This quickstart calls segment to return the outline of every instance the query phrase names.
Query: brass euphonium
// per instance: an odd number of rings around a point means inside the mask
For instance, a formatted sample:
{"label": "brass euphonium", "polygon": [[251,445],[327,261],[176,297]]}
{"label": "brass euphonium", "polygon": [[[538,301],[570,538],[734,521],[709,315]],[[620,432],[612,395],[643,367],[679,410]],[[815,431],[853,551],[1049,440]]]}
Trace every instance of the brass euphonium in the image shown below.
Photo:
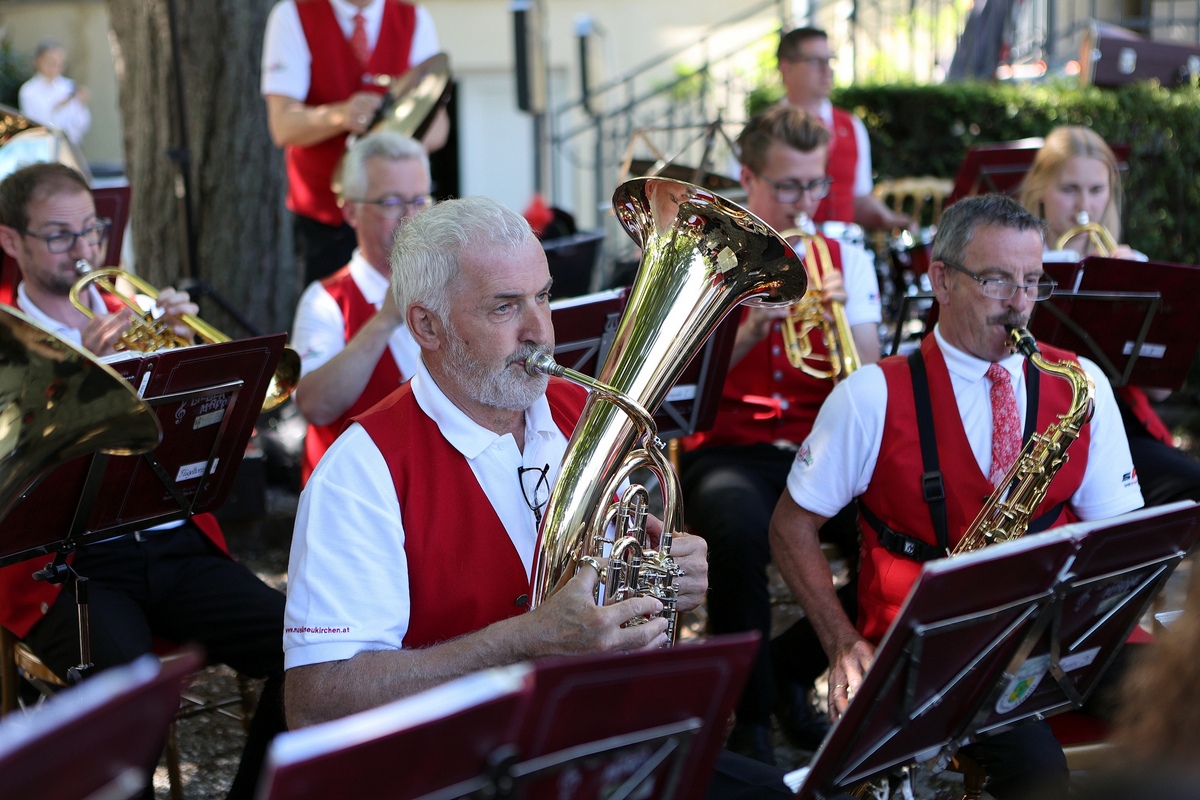
{"label": "brass euphonium", "polygon": [[1057,241],[1055,246],[1055,250],[1063,250],[1069,241],[1079,235],[1086,234],[1095,251],[1095,254],[1104,257],[1109,257],[1118,246],[1110,231],[1099,222],[1091,222],[1087,211],[1081,211],[1076,217],[1076,225],[1065,232]]}
{"label": "brass euphonium", "polygon": [[[1059,470],[1068,460],[1067,449],[1091,417],[1094,409],[1094,386],[1092,380],[1079,364],[1069,361],[1050,362],[1042,356],[1033,338],[1026,329],[1010,328],[1011,345],[1028,359],[1029,363],[1044,372],[1066,378],[1072,386],[1072,404],[1043,434],[1034,433],[1022,449],[1016,460],[951,553],[956,555],[977,550],[992,544],[1012,540],[1024,535],[1036,510],[1045,497],[1051,482]],[[1036,413],[1036,409],[1027,409],[1026,413]]]}
{"label": "brass euphonium", "polygon": [[154,449],[162,434],[154,412],[119,374],[87,352],[55,336],[15,310],[0,306],[0,521],[4,518],[28,488],[43,474],[63,462],[97,451],[117,455],[135,455]]}
{"label": "brass euphonium", "polygon": [[[81,298],[82,291],[91,283],[96,283],[99,289],[115,297],[131,311],[131,323],[113,349],[145,352],[189,346],[194,343],[175,332],[163,319],[155,316],[154,310],[144,312],[135,299],[118,290],[115,280],[125,280],[138,292],[153,300],[157,299],[159,290],[136,275],[116,268],[93,269],[87,260],[79,259],[74,266],[80,277],[69,291],[69,298],[74,306],[90,319],[94,317],[93,311]],[[286,401],[298,383],[300,375],[300,361],[298,353],[291,347],[285,346],[263,402],[262,412],[271,411]],[[206,344],[229,342],[232,338],[196,316],[185,314],[176,317]]]}
{"label": "brass euphonium", "polygon": [[[842,302],[831,302],[829,312],[832,319],[827,318],[821,296],[825,277],[836,271],[826,241],[816,234],[815,226],[804,213],[797,218],[797,227],[780,233],[787,241],[797,237],[804,242],[804,264],[809,279],[807,293],[792,307],[791,314],[780,323],[786,354],[792,366],[817,379],[828,379],[838,382],[860,367],[861,363]],[[814,354],[809,334],[819,327],[828,355]],[[812,365],[812,361],[827,362],[829,367],[823,369]]]}
{"label": "brass euphonium", "polygon": [[[611,558],[602,578],[606,604],[645,594],[662,600],[671,642],[676,637],[676,567],[670,555],[670,535],[664,535],[657,550],[651,548],[643,527],[645,487],[632,486],[623,494],[628,503],[615,506],[611,501],[633,471],[646,466],[656,473],[663,490],[665,532],[682,530],[683,516],[678,480],[661,449],[652,415],[682,371],[724,317],[742,301],[769,307],[790,304],[804,293],[806,276],[793,251],[771,228],[749,212],[695,185],[663,178],[639,178],[619,186],[612,201],[618,219],[642,250],[642,260],[610,351],[596,380],[556,365],[547,355],[528,358],[525,369],[559,375],[593,388],[571,439],[543,518],[534,565],[533,606],[539,605],[575,574],[583,557]],[[607,537],[609,521],[617,521],[617,540]]]}

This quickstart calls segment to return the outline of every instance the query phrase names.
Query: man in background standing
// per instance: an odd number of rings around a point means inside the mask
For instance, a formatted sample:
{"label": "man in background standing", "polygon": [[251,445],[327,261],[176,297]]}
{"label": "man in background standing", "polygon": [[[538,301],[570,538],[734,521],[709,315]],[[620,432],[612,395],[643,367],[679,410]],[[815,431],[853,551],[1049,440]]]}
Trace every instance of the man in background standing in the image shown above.
{"label": "man in background standing", "polygon": [[47,38],[37,45],[34,62],[36,73],[19,89],[19,111],[33,121],[58,127],[74,145],[79,146],[90,126],[91,118],[89,106],[90,96],[88,89],[63,75],[68,54],[62,44]]}

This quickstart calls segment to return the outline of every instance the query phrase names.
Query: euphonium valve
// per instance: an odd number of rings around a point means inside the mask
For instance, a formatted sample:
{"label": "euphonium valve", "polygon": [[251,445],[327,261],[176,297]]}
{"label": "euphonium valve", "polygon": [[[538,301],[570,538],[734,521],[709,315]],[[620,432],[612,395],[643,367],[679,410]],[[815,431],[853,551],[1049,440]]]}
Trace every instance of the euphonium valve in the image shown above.
{"label": "euphonium valve", "polygon": [[[114,349],[145,352],[189,346],[194,343],[178,334],[157,315],[155,309],[144,311],[135,299],[118,290],[115,280],[126,280],[136,291],[152,300],[158,300],[159,290],[138,276],[115,268],[92,269],[87,260],[79,259],[74,267],[81,276],[71,288],[69,297],[73,305],[90,319],[94,317],[93,311],[81,298],[82,291],[91,283],[96,283],[98,288],[120,300],[131,312],[131,323]],[[298,353],[291,347],[285,346],[263,402],[262,412],[273,410],[287,400],[299,381],[300,361]],[[231,341],[230,337],[195,315],[183,314],[176,317],[205,343],[214,344]]]}
{"label": "euphonium valve", "polygon": [[[788,316],[780,322],[786,354],[791,365],[814,378],[839,381],[860,367],[861,362],[845,312],[844,304],[837,302],[830,303],[829,320],[822,298],[825,277],[835,270],[828,246],[806,214],[801,213],[797,218],[795,228],[784,231],[779,234],[786,240],[801,238],[804,248],[804,266],[809,278],[808,289],[802,298],[793,306]],[[816,329],[820,330],[827,354],[814,353],[810,333]],[[828,367],[816,367],[813,362],[827,363]]]}
{"label": "euphonium valve", "polygon": [[[1082,234],[1087,234],[1087,241],[1091,243],[1096,255],[1104,257],[1110,256],[1118,246],[1112,235],[1106,227],[1098,222],[1091,222],[1087,211],[1081,211],[1076,217],[1076,225],[1065,232],[1057,241],[1055,245],[1056,251],[1065,249],[1070,240]],[[1085,246],[1084,255],[1087,255]]]}
{"label": "euphonium valve", "polygon": [[[587,558],[610,558],[604,577],[605,602],[646,595],[662,597],[672,639],[677,631],[673,609],[675,575],[669,532],[682,530],[683,518],[678,481],[659,445],[652,416],[681,372],[724,317],[742,301],[769,306],[788,306],[803,294],[808,280],[794,252],[771,228],[749,212],[697,186],[664,178],[641,178],[620,185],[612,201],[617,217],[644,253],[608,356],[596,380],[557,366],[547,354],[537,354],[526,361],[526,368],[576,380],[592,389],[570,441],[542,521],[535,558],[532,606],[537,606],[564,584]],[[643,488],[633,487],[620,492],[631,472],[648,467],[659,478],[664,500],[664,536],[654,549],[637,529],[644,514]],[[628,530],[614,539],[608,525],[618,522]],[[626,505],[611,502],[620,493]]]}

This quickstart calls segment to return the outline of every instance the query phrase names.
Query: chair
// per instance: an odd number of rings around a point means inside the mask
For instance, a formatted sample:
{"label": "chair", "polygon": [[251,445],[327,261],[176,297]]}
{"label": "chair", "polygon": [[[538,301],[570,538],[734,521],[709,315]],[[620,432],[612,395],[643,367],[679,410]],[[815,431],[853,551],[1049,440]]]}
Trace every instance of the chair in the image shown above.
{"label": "chair", "polygon": [[[164,754],[172,800],[183,800],[183,788],[177,730],[178,721],[206,713],[217,713],[239,721],[247,732],[255,704],[251,681],[239,673],[237,677],[238,696],[213,699],[202,697],[186,689],[181,695],[180,707],[167,732]],[[24,680],[37,689],[41,697],[49,696],[66,687],[65,683],[36,656],[26,645],[7,629],[0,627],[0,716],[19,709],[20,681]],[[171,660],[177,647],[174,643],[155,639],[153,651],[164,661]]]}
{"label": "chair", "polygon": [[953,188],[953,180],[927,176],[898,178],[877,183],[874,188],[874,195],[894,211],[908,214],[920,225],[936,225],[940,217],[947,197]]}

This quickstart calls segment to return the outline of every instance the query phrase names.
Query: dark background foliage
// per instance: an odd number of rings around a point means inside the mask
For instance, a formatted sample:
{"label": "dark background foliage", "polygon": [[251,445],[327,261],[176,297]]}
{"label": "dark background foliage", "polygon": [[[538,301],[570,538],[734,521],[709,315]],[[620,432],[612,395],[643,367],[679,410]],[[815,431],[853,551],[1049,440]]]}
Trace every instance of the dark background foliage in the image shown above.
{"label": "dark background foliage", "polygon": [[[860,85],[834,90],[833,103],[853,111],[864,121],[872,139],[873,161],[877,179],[925,175],[954,178],[969,146],[1042,136],[1058,125],[1077,124],[1091,127],[1112,144],[1126,144],[1131,148],[1125,180],[1124,239],[1156,260],[1200,264],[1200,228],[1191,219],[1200,208],[1200,88],[1190,86],[1168,89],[1147,83],[1106,90],[1065,82],[1035,85],[956,83],[928,86],[904,85]],[[767,88],[751,98],[751,113],[780,97],[779,89]]]}

